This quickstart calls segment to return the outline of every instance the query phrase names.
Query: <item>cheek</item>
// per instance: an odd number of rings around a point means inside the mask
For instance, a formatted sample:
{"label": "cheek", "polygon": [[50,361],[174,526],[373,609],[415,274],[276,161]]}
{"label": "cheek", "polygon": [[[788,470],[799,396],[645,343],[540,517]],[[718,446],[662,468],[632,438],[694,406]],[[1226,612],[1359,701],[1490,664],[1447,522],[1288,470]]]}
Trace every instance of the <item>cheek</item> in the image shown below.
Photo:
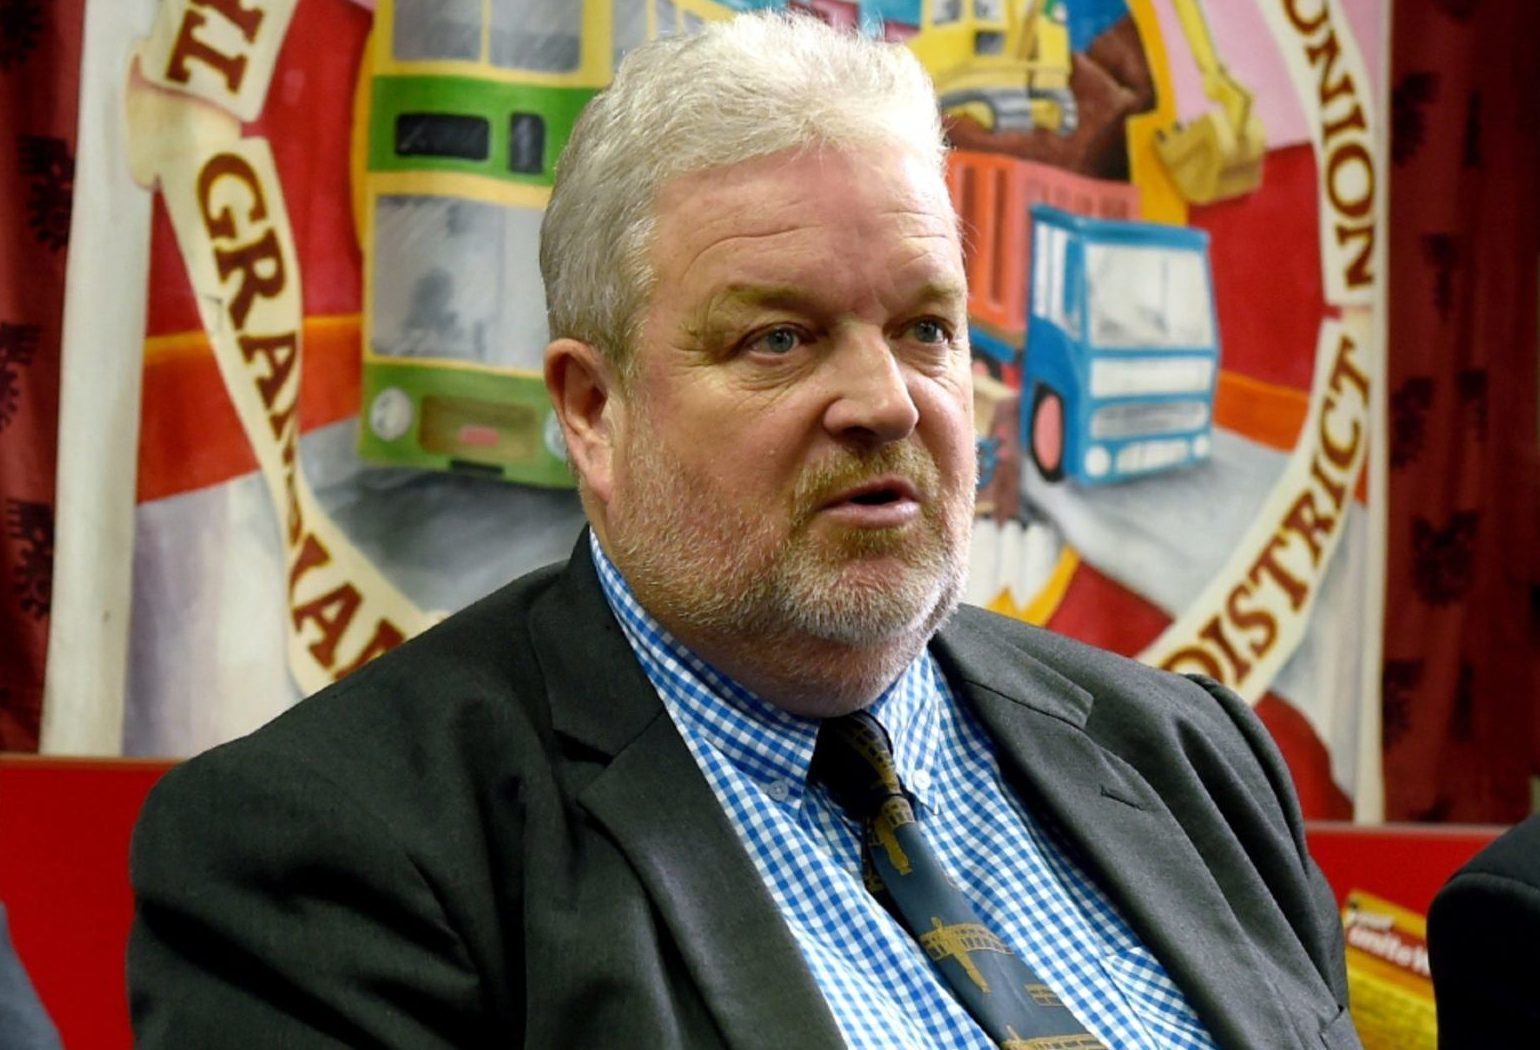
{"label": "cheek", "polygon": [[658,447],[654,462],[668,475],[664,480],[687,511],[704,514],[730,513],[738,517],[763,512],[771,506],[778,462],[775,437],[753,428],[723,427],[718,416],[714,425],[698,426],[680,425],[654,437],[667,443]]}
{"label": "cheek", "polygon": [[812,436],[818,433],[817,399],[794,396],[798,391],[780,391],[779,396],[720,398],[703,410],[696,408],[685,416],[690,421],[677,432],[674,445],[683,459],[695,465],[719,492],[746,499],[773,500],[782,488],[792,485],[805,465]]}
{"label": "cheek", "polygon": [[785,484],[773,442],[746,439],[739,443],[718,442],[702,448],[702,453],[712,458],[708,469],[714,496],[756,514],[767,513],[781,504],[780,491]]}
{"label": "cheek", "polygon": [[929,427],[938,456],[945,456],[949,461],[947,465],[955,469],[957,461],[974,455],[975,442],[971,378],[965,374],[959,381],[937,383],[929,392],[927,403],[921,407],[929,422]]}

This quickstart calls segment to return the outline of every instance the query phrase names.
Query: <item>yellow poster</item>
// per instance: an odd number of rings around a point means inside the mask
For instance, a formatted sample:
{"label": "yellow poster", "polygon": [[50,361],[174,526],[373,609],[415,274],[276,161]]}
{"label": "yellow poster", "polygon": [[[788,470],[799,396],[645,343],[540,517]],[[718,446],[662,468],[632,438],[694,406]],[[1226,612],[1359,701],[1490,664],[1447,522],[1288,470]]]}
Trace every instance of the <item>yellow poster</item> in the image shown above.
{"label": "yellow poster", "polygon": [[1437,1050],[1436,1012],[1426,941],[1426,917],[1359,890],[1350,891],[1343,914],[1352,1015],[1366,1050]]}

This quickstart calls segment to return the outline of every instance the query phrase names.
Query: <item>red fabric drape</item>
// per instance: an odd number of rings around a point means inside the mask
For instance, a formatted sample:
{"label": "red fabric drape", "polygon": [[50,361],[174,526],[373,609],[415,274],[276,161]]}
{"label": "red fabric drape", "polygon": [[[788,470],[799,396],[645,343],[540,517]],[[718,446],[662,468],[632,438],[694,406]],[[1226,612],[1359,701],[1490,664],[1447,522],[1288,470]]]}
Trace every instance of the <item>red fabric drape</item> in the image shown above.
{"label": "red fabric drape", "polygon": [[1535,197],[1540,179],[1540,64],[1540,5],[1524,0],[1401,0],[1394,6],[1392,78],[1392,156],[1389,309],[1390,463],[1387,604],[1383,666],[1386,817],[1393,820],[1514,821],[1529,812],[1528,775],[1532,767],[1538,667],[1530,599],[1536,501],[1536,296],[1540,227]]}
{"label": "red fabric drape", "polygon": [[7,0],[0,4],[0,655],[0,750],[36,750],[38,741],[52,572],[60,339],[75,148],[83,0]]}

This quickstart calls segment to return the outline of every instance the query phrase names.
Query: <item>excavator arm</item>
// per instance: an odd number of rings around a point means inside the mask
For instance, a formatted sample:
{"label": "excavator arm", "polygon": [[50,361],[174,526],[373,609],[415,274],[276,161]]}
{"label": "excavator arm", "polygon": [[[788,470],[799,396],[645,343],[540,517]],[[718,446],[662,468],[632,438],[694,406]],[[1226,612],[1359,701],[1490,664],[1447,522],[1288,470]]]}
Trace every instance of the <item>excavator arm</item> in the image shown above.
{"label": "excavator arm", "polygon": [[1232,75],[1219,56],[1199,0],[1171,0],[1201,75],[1205,95],[1217,105],[1193,121],[1157,131],[1155,149],[1180,192],[1190,202],[1203,204],[1252,192],[1260,183],[1262,159],[1266,149],[1265,131],[1254,111],[1252,92]]}

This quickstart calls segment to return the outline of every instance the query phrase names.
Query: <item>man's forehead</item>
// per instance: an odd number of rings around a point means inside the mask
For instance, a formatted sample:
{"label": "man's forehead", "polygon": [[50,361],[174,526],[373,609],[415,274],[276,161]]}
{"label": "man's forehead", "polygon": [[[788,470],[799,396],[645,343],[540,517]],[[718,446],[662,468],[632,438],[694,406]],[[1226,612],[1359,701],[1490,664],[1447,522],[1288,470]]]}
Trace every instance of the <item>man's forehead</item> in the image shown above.
{"label": "man's forehead", "polygon": [[[689,221],[711,218],[711,204],[722,204],[741,194],[761,195],[766,187],[773,187],[775,201],[789,211],[828,202],[827,188],[838,185],[851,195],[882,191],[909,202],[917,219],[943,213],[950,219],[953,210],[944,177],[933,162],[903,143],[885,142],[850,146],[815,144],[795,147],[724,164],[697,168],[672,175],[661,182],[654,198],[654,216],[681,214]],[[764,233],[774,232],[775,223],[787,221],[764,208],[750,214],[763,217]]]}
{"label": "man's forehead", "polygon": [[714,282],[775,285],[778,273],[790,282],[798,279],[781,267],[796,260],[815,270],[810,252],[823,256],[876,250],[892,253],[895,245],[909,244],[906,284],[939,279],[961,264],[957,224],[944,181],[935,167],[918,164],[909,149],[830,150],[773,155],[677,177],[666,182],[658,195],[651,252],[654,265],[680,279],[709,262]]}

